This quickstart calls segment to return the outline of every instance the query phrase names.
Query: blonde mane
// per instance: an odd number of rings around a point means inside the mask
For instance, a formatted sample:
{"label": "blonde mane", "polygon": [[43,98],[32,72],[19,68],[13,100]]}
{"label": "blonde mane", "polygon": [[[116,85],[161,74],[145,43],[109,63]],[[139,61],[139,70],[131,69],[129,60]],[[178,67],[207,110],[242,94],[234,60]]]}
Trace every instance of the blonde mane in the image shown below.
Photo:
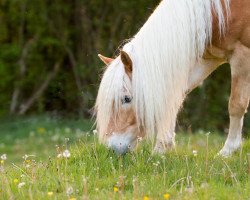
{"label": "blonde mane", "polygon": [[[223,34],[226,26],[226,21],[224,18],[223,5],[228,15],[230,0],[163,0],[132,40],[124,46],[123,50],[127,52],[132,60],[133,64],[132,82],[133,104],[137,116],[138,126],[143,126],[148,137],[153,138],[156,134],[163,134],[170,130],[171,123],[175,121],[176,117],[184,99],[187,87],[188,75],[193,66],[201,59],[207,45],[211,44],[212,32],[212,12],[216,13],[218,20],[220,33]],[[107,69],[102,79],[100,86],[96,103],[97,115],[97,126],[100,138],[105,135],[110,118],[113,114],[118,112],[119,108],[121,90],[128,82],[124,80],[126,74],[122,65],[119,56]]]}

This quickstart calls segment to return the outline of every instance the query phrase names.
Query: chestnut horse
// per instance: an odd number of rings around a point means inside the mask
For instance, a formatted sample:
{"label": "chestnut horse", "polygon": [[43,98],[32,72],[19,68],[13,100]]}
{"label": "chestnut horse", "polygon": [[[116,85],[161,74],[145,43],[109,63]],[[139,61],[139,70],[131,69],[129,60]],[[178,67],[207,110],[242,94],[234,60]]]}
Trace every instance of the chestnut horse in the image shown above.
{"label": "chestnut horse", "polygon": [[97,126],[100,141],[106,144],[117,152],[122,154],[135,148],[138,138],[145,138],[156,139],[154,151],[158,153],[162,153],[174,147],[176,117],[186,95],[206,78],[219,66],[223,63],[230,63],[231,69],[231,93],[229,104],[230,123],[228,137],[219,155],[228,156],[241,147],[243,119],[249,103],[250,91],[250,0],[245,0],[163,0],[140,30],[122,49],[119,56],[114,59],[98,55],[107,66],[100,85],[96,102]]}

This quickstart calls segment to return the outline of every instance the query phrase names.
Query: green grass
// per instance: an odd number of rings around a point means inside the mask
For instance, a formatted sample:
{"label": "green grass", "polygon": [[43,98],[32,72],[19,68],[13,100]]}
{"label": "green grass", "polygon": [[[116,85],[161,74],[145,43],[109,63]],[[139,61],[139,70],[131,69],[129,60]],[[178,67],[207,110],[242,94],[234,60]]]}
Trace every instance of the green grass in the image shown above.
{"label": "green grass", "polygon": [[[0,167],[0,189],[1,199],[73,199],[88,199],[92,200],[107,199],[142,199],[164,199],[164,194],[169,194],[171,199],[250,199],[250,184],[249,165],[250,140],[246,139],[242,149],[230,158],[224,159],[215,155],[222,146],[225,138],[215,133],[208,135],[202,132],[195,134],[177,134],[177,146],[175,150],[163,155],[151,155],[152,145],[143,141],[135,152],[122,156],[118,156],[104,146],[99,144],[91,132],[87,133],[91,128],[91,123],[87,121],[63,120],[44,117],[12,120],[3,120],[0,126],[1,131],[0,154],[7,153],[7,159]],[[56,157],[63,152],[68,148],[71,154],[68,159]],[[17,187],[21,182],[26,183],[22,188]],[[194,155],[193,150],[197,150],[197,156]],[[114,188],[118,188],[118,192],[114,192]],[[26,154],[28,158],[22,158]]]}

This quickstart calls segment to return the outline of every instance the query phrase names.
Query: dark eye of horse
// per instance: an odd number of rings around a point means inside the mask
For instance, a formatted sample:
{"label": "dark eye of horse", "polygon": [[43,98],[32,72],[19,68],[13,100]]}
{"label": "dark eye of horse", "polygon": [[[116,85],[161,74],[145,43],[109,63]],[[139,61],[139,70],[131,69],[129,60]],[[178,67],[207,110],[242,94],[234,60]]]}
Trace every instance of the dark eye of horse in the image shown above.
{"label": "dark eye of horse", "polygon": [[126,95],[125,95],[123,99],[122,100],[122,104],[127,104],[131,102],[132,100],[132,98]]}

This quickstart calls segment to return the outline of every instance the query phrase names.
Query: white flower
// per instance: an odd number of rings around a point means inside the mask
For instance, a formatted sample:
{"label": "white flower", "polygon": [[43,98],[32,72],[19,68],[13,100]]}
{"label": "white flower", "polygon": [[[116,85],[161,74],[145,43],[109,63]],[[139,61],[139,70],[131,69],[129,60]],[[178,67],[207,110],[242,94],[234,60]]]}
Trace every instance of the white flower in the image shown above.
{"label": "white flower", "polygon": [[7,155],[6,154],[2,154],[1,156],[1,160],[6,160],[7,159]]}
{"label": "white flower", "polygon": [[62,155],[64,156],[62,157],[69,158],[71,154],[70,155],[70,151],[66,149],[63,153]]}
{"label": "white flower", "polygon": [[207,132],[205,135],[208,137],[210,134],[210,132]]}
{"label": "white flower", "polygon": [[60,152],[57,156],[57,158],[61,158],[63,156]]}
{"label": "white flower", "polygon": [[97,134],[97,130],[95,130],[97,129],[93,130],[93,134],[96,135]]}
{"label": "white flower", "polygon": [[193,150],[193,155],[196,157],[198,153],[198,151],[197,150]]}
{"label": "white flower", "polygon": [[22,182],[18,184],[18,188],[22,188],[25,184],[25,182]]}
{"label": "white flower", "polygon": [[68,188],[67,186],[66,193],[68,196],[72,194],[73,193],[73,189],[70,185]]}

